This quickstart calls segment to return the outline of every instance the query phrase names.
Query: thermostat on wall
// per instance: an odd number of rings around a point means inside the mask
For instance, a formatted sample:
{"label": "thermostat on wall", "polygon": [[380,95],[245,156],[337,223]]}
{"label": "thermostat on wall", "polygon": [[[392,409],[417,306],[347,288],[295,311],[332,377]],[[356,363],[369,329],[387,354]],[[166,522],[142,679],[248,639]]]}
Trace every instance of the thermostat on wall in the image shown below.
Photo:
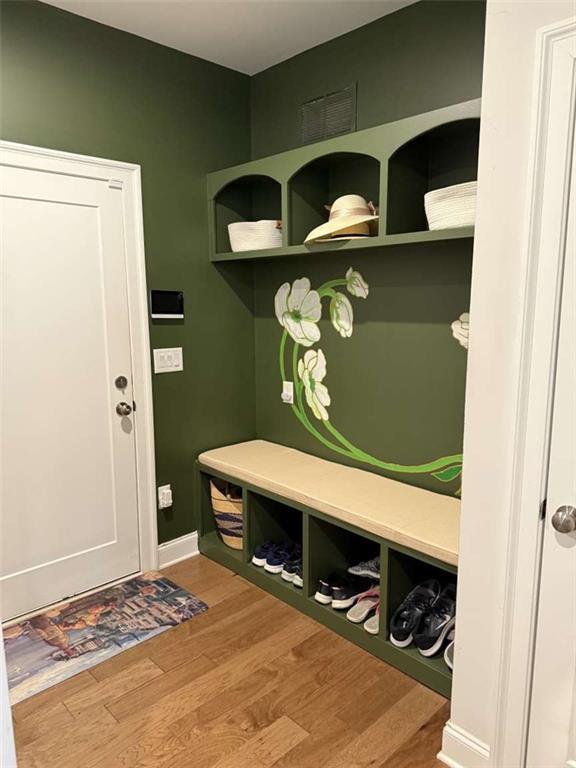
{"label": "thermostat on wall", "polygon": [[183,291],[150,290],[150,310],[152,319],[184,319]]}

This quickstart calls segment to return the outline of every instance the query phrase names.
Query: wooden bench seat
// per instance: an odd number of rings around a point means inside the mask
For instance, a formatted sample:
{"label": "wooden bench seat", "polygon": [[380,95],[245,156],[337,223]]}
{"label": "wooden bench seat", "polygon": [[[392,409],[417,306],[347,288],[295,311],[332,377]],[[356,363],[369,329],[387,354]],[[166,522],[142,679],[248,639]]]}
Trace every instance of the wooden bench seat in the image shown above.
{"label": "wooden bench seat", "polygon": [[349,467],[319,458],[288,447],[261,440],[255,440],[204,452],[198,458],[204,471],[211,469],[238,480],[239,484],[245,483],[317,510],[329,516],[452,565],[457,565],[460,502],[454,498],[421,489],[362,470]]}

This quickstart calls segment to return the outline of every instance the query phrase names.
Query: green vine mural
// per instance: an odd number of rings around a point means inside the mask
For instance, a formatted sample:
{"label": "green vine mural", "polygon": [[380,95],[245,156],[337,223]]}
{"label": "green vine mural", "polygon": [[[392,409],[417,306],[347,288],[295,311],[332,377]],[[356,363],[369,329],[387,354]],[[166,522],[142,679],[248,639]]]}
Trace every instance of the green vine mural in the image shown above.
{"label": "green vine mural", "polygon": [[353,306],[347,295],[337,289],[345,289],[354,299],[368,299],[369,286],[360,273],[351,267],[344,278],[326,282],[316,290],[311,288],[310,280],[304,277],[280,286],[275,297],[275,313],[283,329],[279,350],[279,368],[282,381],[294,380],[294,402],[291,407],[294,414],[306,430],[323,445],[338,454],[388,472],[398,474],[428,474],[445,483],[457,480],[462,474],[462,453],[443,457],[422,464],[408,465],[382,460],[357,447],[340,432],[330,419],[331,397],[324,381],[327,374],[327,362],[324,353],[317,345],[322,336],[318,324],[322,316],[323,302],[327,303],[332,327],[344,338],[350,338],[353,332],[354,322]]}

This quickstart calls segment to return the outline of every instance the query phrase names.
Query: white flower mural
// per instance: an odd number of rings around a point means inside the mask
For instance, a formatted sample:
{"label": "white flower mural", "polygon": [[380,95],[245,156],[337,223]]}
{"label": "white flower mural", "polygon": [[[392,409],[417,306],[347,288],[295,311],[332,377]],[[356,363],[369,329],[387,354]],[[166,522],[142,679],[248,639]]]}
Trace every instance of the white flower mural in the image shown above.
{"label": "white flower mural", "polygon": [[454,338],[458,341],[460,345],[466,349],[468,349],[469,333],[469,313],[463,313],[451,324],[452,334]]}
{"label": "white flower mural", "polygon": [[[369,286],[360,273],[350,266],[345,277],[328,281],[315,290],[311,288],[310,280],[305,277],[281,285],[275,296],[275,313],[283,331],[280,342],[279,355],[280,378],[283,383],[292,380],[294,387],[294,400],[291,406],[293,413],[307,431],[327,448],[344,457],[395,474],[429,474],[444,484],[458,479],[462,472],[462,454],[456,454],[435,459],[422,464],[409,465],[383,461],[354,445],[331,422],[328,410],[332,403],[328,388],[323,382],[327,375],[327,361],[322,349],[311,349],[320,339],[321,333],[318,324],[322,316],[322,300],[328,299],[330,321],[337,333],[344,339],[352,337],[354,325],[354,309],[348,296],[335,289],[344,288],[353,298],[366,299],[369,293]],[[452,325],[452,332],[462,346],[468,346],[469,315],[465,312]],[[287,358],[292,367],[291,372],[287,370]],[[288,346],[291,339],[294,344],[289,352]],[[320,423],[311,420],[310,413]],[[301,347],[309,348],[302,354]]]}
{"label": "white flower mural", "polygon": [[351,303],[347,297],[341,293],[335,293],[330,302],[330,313],[332,325],[339,334],[344,338],[348,338],[352,335],[353,329],[353,308]]}
{"label": "white flower mural", "polygon": [[346,274],[346,286],[349,293],[353,296],[359,298],[367,299],[369,292],[369,286],[359,272],[350,267]]}
{"label": "white flower mural", "polygon": [[308,350],[298,364],[298,374],[303,384],[307,403],[317,419],[325,421],[329,419],[327,408],[331,402],[329,393],[327,388],[322,382],[326,375],[326,358],[321,349],[316,350]]}
{"label": "white flower mural", "polygon": [[320,339],[320,331],[317,324],[321,316],[321,301],[318,292],[311,289],[309,279],[304,277],[294,281],[291,287],[287,281],[278,290],[275,297],[275,312],[278,320],[296,343],[306,347],[311,346]]}

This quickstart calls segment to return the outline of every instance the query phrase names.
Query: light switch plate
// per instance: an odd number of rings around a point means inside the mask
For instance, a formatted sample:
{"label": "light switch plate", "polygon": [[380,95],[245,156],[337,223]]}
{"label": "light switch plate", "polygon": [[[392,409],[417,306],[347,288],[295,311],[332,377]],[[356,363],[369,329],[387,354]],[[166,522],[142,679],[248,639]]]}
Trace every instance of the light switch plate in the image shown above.
{"label": "light switch plate", "polygon": [[181,371],[183,370],[183,353],[182,348],[162,348],[153,350],[154,366],[154,373],[163,373]]}
{"label": "light switch plate", "polygon": [[294,400],[293,383],[292,381],[284,381],[282,391],[281,398],[284,403],[289,404],[293,404]]}

